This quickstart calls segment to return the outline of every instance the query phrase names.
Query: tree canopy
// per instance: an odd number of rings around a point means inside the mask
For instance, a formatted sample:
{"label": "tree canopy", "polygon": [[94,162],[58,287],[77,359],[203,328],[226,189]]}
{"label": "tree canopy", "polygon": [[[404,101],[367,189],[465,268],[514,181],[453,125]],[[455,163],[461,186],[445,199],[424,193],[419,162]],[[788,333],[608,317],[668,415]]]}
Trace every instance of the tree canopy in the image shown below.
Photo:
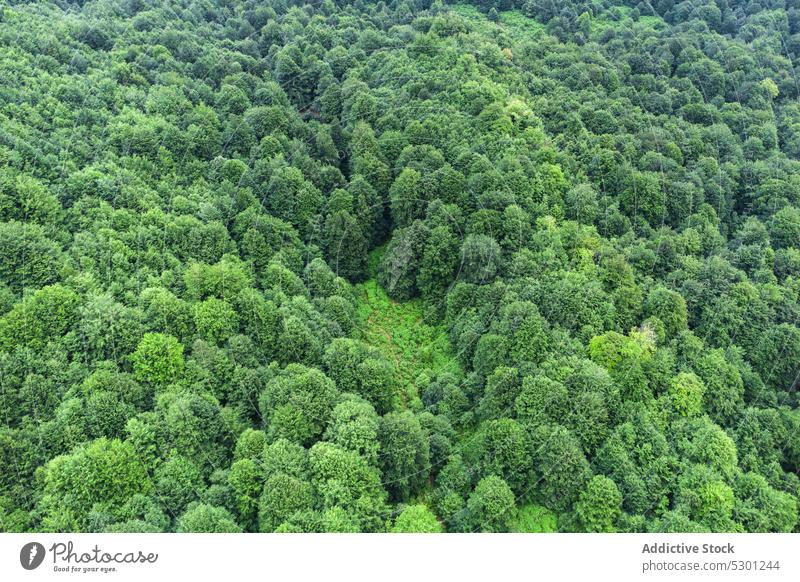
{"label": "tree canopy", "polygon": [[585,0],[343,1],[13,0],[0,7],[0,437],[0,530],[19,532],[413,532],[588,531],[597,532],[800,532],[800,104],[800,7],[797,2]]}

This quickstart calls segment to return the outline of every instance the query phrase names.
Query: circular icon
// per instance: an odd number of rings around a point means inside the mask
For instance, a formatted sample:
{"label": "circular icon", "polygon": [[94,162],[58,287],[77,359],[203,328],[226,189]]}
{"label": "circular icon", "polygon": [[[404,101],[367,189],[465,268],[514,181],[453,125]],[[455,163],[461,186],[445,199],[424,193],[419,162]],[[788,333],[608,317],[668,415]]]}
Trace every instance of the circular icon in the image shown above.
{"label": "circular icon", "polygon": [[30,542],[23,546],[20,552],[20,562],[23,568],[27,570],[33,570],[40,566],[45,557],[45,549],[43,545],[37,542]]}

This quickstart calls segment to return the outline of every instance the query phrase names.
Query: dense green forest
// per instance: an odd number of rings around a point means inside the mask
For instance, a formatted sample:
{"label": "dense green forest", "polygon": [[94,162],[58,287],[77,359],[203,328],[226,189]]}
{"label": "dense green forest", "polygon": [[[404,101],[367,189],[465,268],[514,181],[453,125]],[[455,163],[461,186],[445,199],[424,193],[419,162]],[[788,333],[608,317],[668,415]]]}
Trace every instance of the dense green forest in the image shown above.
{"label": "dense green forest", "polygon": [[496,0],[450,3],[439,0],[344,1],[246,0],[10,0],[0,11],[0,531],[86,532],[474,532],[599,531],[603,532],[800,531],[800,412],[797,393],[800,360],[800,0]]}

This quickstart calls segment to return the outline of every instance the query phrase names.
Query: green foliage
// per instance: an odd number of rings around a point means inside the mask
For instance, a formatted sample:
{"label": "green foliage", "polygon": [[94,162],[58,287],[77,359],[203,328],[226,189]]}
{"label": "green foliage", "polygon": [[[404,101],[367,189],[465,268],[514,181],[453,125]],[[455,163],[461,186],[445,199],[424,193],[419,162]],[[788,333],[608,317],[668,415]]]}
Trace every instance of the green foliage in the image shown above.
{"label": "green foliage", "polygon": [[193,263],[186,269],[183,278],[186,289],[186,295],[193,300],[197,300],[209,297],[213,297],[226,300],[230,300],[244,289],[252,286],[252,277],[246,265],[234,255],[225,255],[218,263],[211,265],[199,263]]}
{"label": "green foliage", "polygon": [[514,519],[516,510],[515,497],[508,485],[502,478],[495,476],[488,476],[481,480],[470,495],[467,503],[472,531],[491,532],[500,532],[507,531],[508,525]]}
{"label": "green foliage", "polygon": [[194,313],[194,324],[198,335],[209,342],[217,344],[223,342],[238,331],[238,315],[227,301],[210,298],[195,304]]}
{"label": "green foliage", "polygon": [[461,254],[460,275],[469,283],[482,284],[491,283],[499,271],[501,259],[501,251],[499,245],[492,237],[485,235],[471,235],[466,236],[461,248]]}
{"label": "green foliage", "polygon": [[422,254],[417,282],[421,297],[434,301],[438,301],[445,294],[453,279],[457,268],[458,239],[451,230],[443,226],[439,226],[432,230]]}
{"label": "green foliage", "polygon": [[[367,262],[367,239],[357,219],[353,217],[348,210],[340,210],[328,216],[324,226],[324,246],[327,261],[337,275],[352,281],[358,281],[363,279],[366,272]],[[352,203],[347,206],[352,208]]]}
{"label": "green foliage", "polygon": [[267,479],[264,487],[259,506],[259,532],[272,532],[296,513],[311,508],[313,501],[311,485],[307,482],[283,473],[276,473]]}
{"label": "green foliage", "polygon": [[266,445],[266,436],[264,431],[248,428],[241,434],[237,440],[234,451],[234,458],[238,460],[241,459],[260,459],[264,453]]}
{"label": "green foliage", "polygon": [[533,439],[533,457],[537,475],[540,481],[539,493],[545,506],[556,511],[563,511],[576,502],[591,476],[589,465],[575,436],[566,428],[557,426],[543,426],[536,430]]}
{"label": "green foliage", "polygon": [[557,516],[545,508],[535,504],[527,504],[518,509],[516,517],[509,524],[509,531],[513,533],[552,533],[557,531]]}
{"label": "green foliage", "polygon": [[0,12],[0,413],[0,529],[4,531],[276,531],[280,532],[487,531],[790,532],[798,528],[800,307],[800,120],[796,7],[778,2],[622,2],[507,0],[445,2],[204,2],[95,2],[16,2]]}
{"label": "green foliage", "polygon": [[312,485],[318,493],[325,507],[340,506],[350,511],[359,521],[372,527],[376,513],[381,511],[385,495],[377,469],[368,465],[364,459],[356,454],[331,443],[319,442],[309,450],[309,468]]}
{"label": "green foliage", "polygon": [[0,319],[0,348],[9,352],[16,346],[27,346],[35,350],[42,349],[47,342],[56,340],[64,335],[76,321],[79,298],[75,292],[59,285],[40,288],[31,296],[16,304],[9,313]]}
{"label": "green foliage", "polygon": [[544,376],[529,376],[523,379],[521,392],[515,400],[515,411],[518,418],[534,426],[555,422],[567,414],[569,398],[568,391],[564,385]]}
{"label": "green foliage", "polygon": [[329,376],[334,380],[340,391],[357,394],[368,400],[379,412],[384,413],[392,408],[396,392],[394,381],[395,369],[381,352],[357,340],[346,338],[337,338],[327,348],[323,359]]}
{"label": "green foliage", "polygon": [[763,476],[751,472],[738,477],[735,483],[735,490],[737,501],[734,511],[737,520],[743,524],[746,531],[751,532],[791,532],[796,525],[798,513],[797,502],[790,494],[772,488]]}
{"label": "green foliage", "polygon": [[74,450],[71,454],[59,456],[51,460],[43,470],[43,495],[38,505],[42,515],[43,527],[49,531],[89,531],[89,512],[96,509],[114,514],[134,494],[147,494],[154,488],[144,466],[138,458],[134,449],[129,443],[101,438]]}
{"label": "green foliage", "polygon": [[236,523],[233,517],[228,511],[223,508],[207,504],[198,504],[185,512],[179,519],[176,531],[180,533],[239,533],[243,530]]}
{"label": "green foliage", "polygon": [[706,388],[702,381],[694,373],[681,373],[673,378],[670,382],[668,394],[671,401],[672,410],[680,416],[695,416],[701,414],[702,410],[704,396]]}
{"label": "green foliage", "polygon": [[231,425],[232,420],[210,395],[201,395],[184,392],[166,392],[158,398],[156,409],[160,417],[158,427],[162,435],[161,446],[168,451],[174,450],[179,454],[189,459],[202,468],[204,475],[208,475],[216,468],[222,465],[229,456],[233,431]]}
{"label": "green foliage", "polygon": [[[356,287],[359,297],[358,317],[361,327],[363,339],[366,343],[377,348],[394,364],[397,386],[415,386],[420,374],[427,370],[435,374],[446,371],[459,373],[460,368],[452,353],[452,349],[446,334],[439,326],[431,325],[426,322],[424,307],[418,300],[398,302],[391,299],[384,288],[377,283],[373,278]],[[379,250],[372,255],[373,265],[379,261],[381,254]]]}
{"label": "green foliage", "polygon": [[612,330],[600,336],[593,337],[589,343],[589,354],[593,361],[612,371],[621,362],[625,360],[645,360],[649,358],[654,348],[652,339],[641,333],[634,332],[629,336],[624,336]]}
{"label": "green foliage", "polygon": [[137,380],[157,386],[162,386],[179,381],[183,374],[185,365],[183,356],[184,346],[173,336],[157,333],[147,333],[142,339],[133,353],[130,357],[133,365],[134,375]]}
{"label": "green foliage", "polygon": [[241,459],[232,463],[228,476],[228,483],[232,491],[235,505],[238,524],[242,525],[245,529],[250,530],[254,528],[259,507],[259,498],[262,491],[263,481],[259,465],[252,459]]}
{"label": "green foliage", "polygon": [[501,367],[496,368],[487,379],[483,397],[479,403],[478,412],[482,418],[492,419],[507,416],[522,388],[519,376],[519,371],[515,368]]}
{"label": "green foliage", "polygon": [[588,483],[585,491],[581,493],[580,497],[576,505],[576,511],[579,522],[587,532],[615,532],[615,524],[621,511],[622,496],[613,480],[601,475],[596,475]]}
{"label": "green foliage", "polygon": [[378,439],[380,419],[375,410],[369,403],[357,397],[346,397],[343,401],[336,405],[331,415],[331,419],[325,434],[325,439],[346,449],[357,453],[366,459],[370,465],[377,465],[379,446]]}
{"label": "green foliage", "polygon": [[394,181],[391,187],[390,194],[392,215],[395,228],[402,228],[411,224],[415,219],[422,218],[425,208],[421,182],[421,174],[413,168],[405,168]]}
{"label": "green foliage", "polygon": [[405,507],[397,517],[391,530],[394,533],[440,533],[444,530],[436,517],[425,505],[410,505]]}
{"label": "green foliage", "polygon": [[664,324],[666,333],[668,338],[676,337],[679,333],[685,330],[687,325],[687,313],[686,302],[679,293],[661,287],[653,290],[648,296],[646,303],[646,315],[656,317]]}
{"label": "green foliage", "polygon": [[732,517],[735,501],[734,491],[715,471],[701,465],[693,465],[679,481],[679,490],[677,496],[677,508],[683,512],[691,519],[713,530],[723,529],[727,530],[733,528]]}
{"label": "green foliage", "polygon": [[483,423],[475,438],[475,448],[467,458],[471,465],[481,475],[499,475],[517,493],[522,493],[526,485],[530,480],[530,446],[528,436],[520,425],[512,419],[504,418]]}
{"label": "green foliage", "polygon": [[419,420],[411,413],[407,411],[400,413],[389,413],[382,417],[379,425],[378,438],[380,446],[378,454],[384,485],[394,500],[404,501],[419,492],[428,479],[430,471],[430,447],[427,434],[420,425]]}
{"label": "green foliage", "polygon": [[181,515],[190,502],[197,501],[198,491],[198,486],[202,481],[202,472],[199,466],[187,458],[176,455],[163,462],[156,470],[154,476],[156,494],[161,501],[163,506],[170,515]]}
{"label": "green foliage", "polygon": [[286,438],[299,444],[308,445],[316,441],[321,435],[333,409],[337,391],[334,382],[317,369],[305,367],[299,364],[291,364],[266,385],[260,397],[259,405],[266,430],[272,438]]}
{"label": "green foliage", "polygon": [[17,292],[26,287],[39,288],[57,281],[61,261],[60,244],[47,237],[44,230],[37,224],[13,221],[0,223],[0,280]]}

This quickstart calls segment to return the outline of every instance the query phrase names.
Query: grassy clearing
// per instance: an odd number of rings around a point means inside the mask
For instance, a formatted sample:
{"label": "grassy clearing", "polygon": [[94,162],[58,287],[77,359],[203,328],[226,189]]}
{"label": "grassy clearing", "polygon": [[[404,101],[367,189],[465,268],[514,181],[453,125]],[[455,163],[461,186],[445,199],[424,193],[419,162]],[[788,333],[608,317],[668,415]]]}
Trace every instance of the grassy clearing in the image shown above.
{"label": "grassy clearing", "polygon": [[513,533],[549,533],[557,531],[557,518],[555,514],[546,508],[536,504],[529,504],[520,508],[517,515],[509,527],[509,531]]}
{"label": "grassy clearing", "polygon": [[[627,6],[615,6],[608,11],[592,19],[592,38],[599,38],[609,27],[617,32],[642,26],[656,29],[669,26],[661,17],[641,15],[635,22],[631,16],[631,8]],[[544,24],[533,18],[527,16],[519,10],[512,10],[499,12],[499,23],[495,24],[502,27],[512,36],[529,37],[544,32],[546,28]],[[481,12],[475,4],[455,4],[449,7],[451,11],[474,23],[491,24],[485,13]]]}
{"label": "grassy clearing", "polygon": [[[425,321],[423,301],[417,300],[400,302],[391,299],[377,281],[377,271],[385,247],[379,247],[371,252],[369,258],[369,280],[355,286],[358,299],[358,316],[362,340],[379,349],[395,364],[399,382],[404,391],[404,406],[419,396],[417,380],[425,372],[450,372],[461,376],[461,370],[446,332],[441,326],[431,325]],[[529,504],[520,508],[509,529],[513,533],[545,533],[557,531],[557,516],[549,510],[537,504]],[[432,508],[429,497],[430,490],[426,489],[410,503],[422,503]]]}
{"label": "grassy clearing", "polygon": [[381,246],[370,253],[370,279],[356,286],[359,303],[358,314],[362,340],[379,349],[395,364],[399,381],[412,398],[417,395],[416,380],[425,371],[436,373],[447,371],[459,374],[460,369],[446,333],[442,327],[425,323],[423,303],[419,300],[400,302],[391,299],[377,281],[377,267],[384,250]]}
{"label": "grassy clearing", "polygon": [[668,26],[664,20],[659,16],[653,16],[641,15],[635,22],[630,15],[632,8],[627,6],[616,6],[607,12],[592,19],[592,37],[599,37],[609,28],[614,29],[617,33],[627,30],[643,26],[655,29]]}
{"label": "grassy clearing", "polygon": [[532,18],[528,17],[518,10],[504,11],[499,14],[501,24],[505,25],[511,28],[512,33],[530,35],[545,31],[545,25]]}
{"label": "grassy clearing", "polygon": [[[509,11],[503,11],[499,13],[500,20],[497,26],[501,26],[506,29],[509,33],[516,35],[529,35],[538,33],[544,31],[545,27],[544,24],[526,16],[520,10],[513,10]],[[470,21],[483,24],[483,25],[490,24],[486,15],[478,9],[478,7],[472,4],[455,4],[450,6],[450,10],[455,13]]]}

